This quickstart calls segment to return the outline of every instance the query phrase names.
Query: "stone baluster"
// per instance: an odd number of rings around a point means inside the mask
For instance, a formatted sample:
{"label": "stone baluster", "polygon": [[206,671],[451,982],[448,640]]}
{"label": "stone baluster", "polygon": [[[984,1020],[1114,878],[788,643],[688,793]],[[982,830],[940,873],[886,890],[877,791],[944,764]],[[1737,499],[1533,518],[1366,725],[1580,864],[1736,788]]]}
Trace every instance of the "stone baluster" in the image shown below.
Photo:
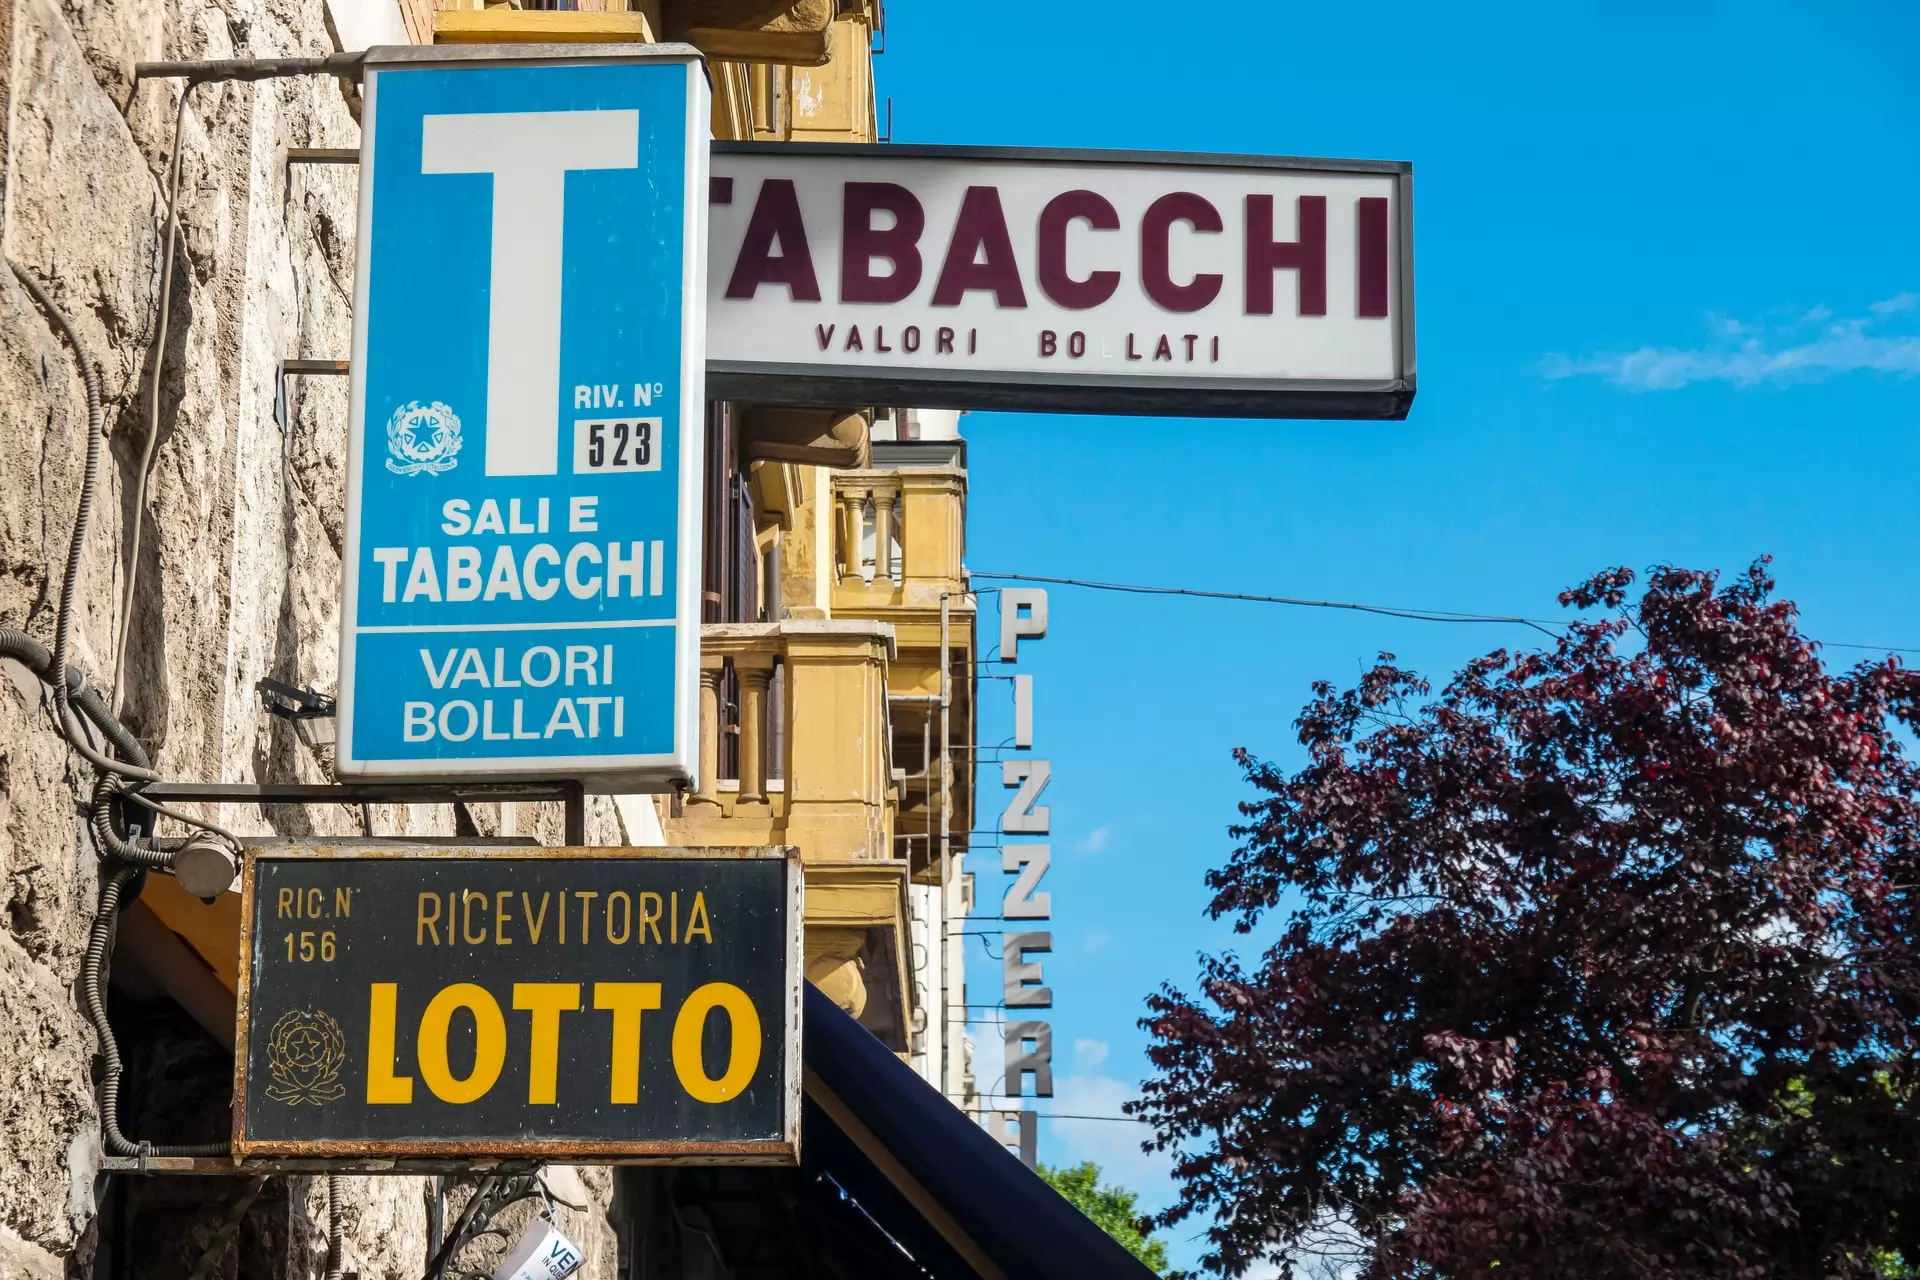
{"label": "stone baluster", "polygon": [[906,520],[906,506],[904,493],[896,492],[890,499],[890,507],[894,514],[892,525],[894,532],[894,541],[898,543],[899,555],[893,556],[890,550],[891,576],[895,583],[904,583],[905,575],[906,547],[908,536],[905,526]]}
{"label": "stone baluster", "polygon": [[766,784],[767,708],[767,693],[772,674],[771,667],[737,666],[741,687],[739,787],[736,810],[753,807],[764,808],[768,803]]}
{"label": "stone baluster", "polygon": [[687,807],[717,813],[721,808],[718,789],[720,721],[718,684],[722,673],[721,668],[703,666],[699,673],[699,757],[697,791]]}
{"label": "stone baluster", "polygon": [[858,576],[860,572],[861,516],[860,500],[852,494],[836,491],[834,503],[834,517],[840,549],[839,571],[841,580]]}
{"label": "stone baluster", "polygon": [[893,577],[893,562],[892,549],[894,514],[894,499],[892,494],[881,492],[873,495],[875,514],[875,566],[874,583],[879,584],[890,584]]}

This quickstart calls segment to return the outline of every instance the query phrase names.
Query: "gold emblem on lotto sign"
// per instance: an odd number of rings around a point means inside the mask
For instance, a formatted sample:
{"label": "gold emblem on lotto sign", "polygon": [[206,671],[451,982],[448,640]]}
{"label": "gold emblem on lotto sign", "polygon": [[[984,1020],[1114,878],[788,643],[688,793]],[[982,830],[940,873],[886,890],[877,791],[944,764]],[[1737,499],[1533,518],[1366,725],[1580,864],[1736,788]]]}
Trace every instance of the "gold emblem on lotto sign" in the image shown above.
{"label": "gold emblem on lotto sign", "polygon": [[305,1103],[320,1105],[343,1097],[347,1091],[337,1078],[346,1058],[346,1037],[338,1022],[323,1010],[288,1010],[274,1023],[266,1043],[266,1054],[274,1083],[265,1090],[266,1097],[290,1105]]}

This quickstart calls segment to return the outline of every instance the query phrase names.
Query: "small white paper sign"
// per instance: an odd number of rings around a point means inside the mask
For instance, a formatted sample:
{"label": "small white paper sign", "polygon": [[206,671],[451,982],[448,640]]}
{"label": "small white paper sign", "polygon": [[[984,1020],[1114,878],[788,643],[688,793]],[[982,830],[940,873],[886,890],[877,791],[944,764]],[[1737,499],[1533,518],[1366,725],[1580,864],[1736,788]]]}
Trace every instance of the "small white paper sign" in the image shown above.
{"label": "small white paper sign", "polygon": [[579,1248],[564,1235],[553,1222],[543,1217],[535,1217],[525,1228],[514,1248],[493,1275],[492,1280],[563,1280],[581,1265],[583,1258]]}

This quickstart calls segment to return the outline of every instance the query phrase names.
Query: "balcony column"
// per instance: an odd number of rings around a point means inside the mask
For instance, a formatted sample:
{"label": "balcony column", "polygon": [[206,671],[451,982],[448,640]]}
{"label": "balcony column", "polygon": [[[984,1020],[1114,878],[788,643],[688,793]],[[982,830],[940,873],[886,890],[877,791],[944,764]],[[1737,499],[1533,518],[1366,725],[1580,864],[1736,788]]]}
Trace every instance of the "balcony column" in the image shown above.
{"label": "balcony column", "polygon": [[722,668],[704,666],[700,669],[699,716],[699,756],[697,790],[688,808],[718,812],[721,807],[718,796],[719,742],[720,731],[718,689]]}
{"label": "balcony column", "polygon": [[745,666],[737,662],[736,667],[741,683],[741,703],[739,789],[735,812],[750,807],[765,808],[768,803],[766,784],[767,708],[767,693],[772,674],[770,666]]}
{"label": "balcony column", "polygon": [[861,509],[859,502],[854,496],[835,490],[833,498],[833,516],[839,544],[839,576],[841,580],[860,575]]}
{"label": "balcony column", "polygon": [[893,575],[892,538],[893,532],[894,498],[891,493],[877,492],[873,496],[875,511],[875,583],[891,583]]}

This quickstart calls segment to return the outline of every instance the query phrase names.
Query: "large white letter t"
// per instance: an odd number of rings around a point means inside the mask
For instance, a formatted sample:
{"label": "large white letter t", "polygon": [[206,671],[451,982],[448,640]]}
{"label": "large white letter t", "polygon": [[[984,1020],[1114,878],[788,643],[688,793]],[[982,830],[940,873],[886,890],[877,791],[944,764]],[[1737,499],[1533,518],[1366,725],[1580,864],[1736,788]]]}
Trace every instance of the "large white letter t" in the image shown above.
{"label": "large white letter t", "polygon": [[429,174],[489,173],[493,178],[491,272],[485,472],[488,476],[556,474],[558,469],[560,322],[566,172],[638,167],[638,112],[634,110],[584,111],[427,115],[423,121],[422,173]]}

